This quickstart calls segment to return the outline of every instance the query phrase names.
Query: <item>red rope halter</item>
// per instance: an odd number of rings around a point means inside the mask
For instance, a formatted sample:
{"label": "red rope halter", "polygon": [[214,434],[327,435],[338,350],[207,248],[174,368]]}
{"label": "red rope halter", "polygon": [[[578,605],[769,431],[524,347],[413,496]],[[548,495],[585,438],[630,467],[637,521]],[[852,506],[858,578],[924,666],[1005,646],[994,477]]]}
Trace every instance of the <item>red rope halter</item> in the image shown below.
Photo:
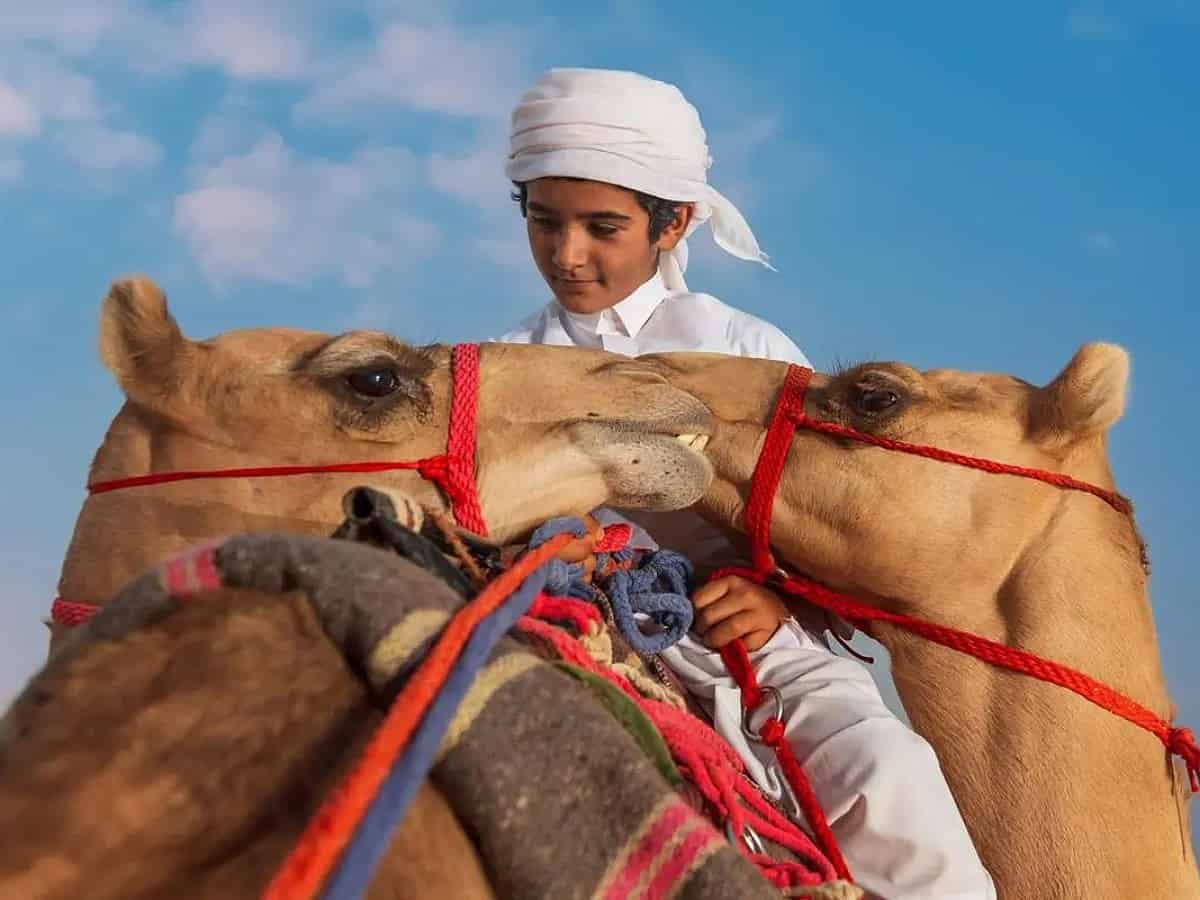
{"label": "red rope halter", "polygon": [[[452,397],[447,438],[447,448],[444,454],[411,461],[369,461],[315,465],[292,465],[196,470],[168,471],[89,483],[88,494],[94,495],[132,488],[203,479],[278,477],[321,473],[373,473],[402,470],[416,471],[421,477],[434,483],[446,495],[456,521],[464,527],[484,536],[488,534],[475,482],[476,428],[479,396],[479,347],[475,344],[457,344],[452,351]],[[72,627],[85,621],[96,608],[90,605],[56,598],[51,607],[51,620]]]}
{"label": "red rope halter", "polygon": [[[1097,496],[1122,514],[1132,516],[1132,506],[1127,499],[1114,492],[1061,474],[1015,466],[865,434],[839,424],[809,419],[804,410],[805,395],[813,371],[793,365],[789,369],[753,474],[745,514],[745,526],[752,545],[752,569],[727,569],[714,574],[714,578],[727,574],[740,575],[761,584],[769,581],[786,593],[800,596],[814,605],[856,623],[883,621],[988,663],[1067,688],[1104,709],[1157,736],[1169,752],[1183,759],[1193,792],[1200,791],[1200,750],[1190,729],[1172,726],[1147,708],[1088,675],[1023,650],[928,621],[882,610],[799,575],[786,575],[776,565],[770,546],[770,520],[774,500],[795,431],[800,428],[985,471],[1039,480],[1062,489],[1081,491]],[[750,698],[762,696],[751,691]]]}

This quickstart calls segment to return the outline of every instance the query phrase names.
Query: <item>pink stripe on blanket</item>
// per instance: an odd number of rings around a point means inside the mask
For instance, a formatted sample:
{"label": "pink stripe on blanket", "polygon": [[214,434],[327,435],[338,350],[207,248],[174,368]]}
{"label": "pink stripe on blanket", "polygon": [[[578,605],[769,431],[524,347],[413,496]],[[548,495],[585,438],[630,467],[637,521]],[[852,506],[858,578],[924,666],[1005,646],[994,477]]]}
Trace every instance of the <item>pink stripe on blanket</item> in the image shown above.
{"label": "pink stripe on blanket", "polygon": [[160,568],[160,582],[167,593],[176,598],[186,598],[202,592],[217,589],[223,585],[215,558],[216,551],[223,542],[224,538],[205,542],[182,553],[166,561]]}
{"label": "pink stripe on blanket", "polygon": [[694,872],[703,861],[723,843],[721,836],[706,822],[697,818],[692,830],[662,864],[642,896],[643,900],[656,900],[672,893],[676,887]]}
{"label": "pink stripe on blanket", "polygon": [[628,855],[624,868],[613,874],[608,890],[604,894],[605,900],[628,900],[644,874],[653,864],[664,847],[679,830],[695,823],[699,818],[683,800],[675,798],[658,815],[657,820],[644,829],[641,837]]}

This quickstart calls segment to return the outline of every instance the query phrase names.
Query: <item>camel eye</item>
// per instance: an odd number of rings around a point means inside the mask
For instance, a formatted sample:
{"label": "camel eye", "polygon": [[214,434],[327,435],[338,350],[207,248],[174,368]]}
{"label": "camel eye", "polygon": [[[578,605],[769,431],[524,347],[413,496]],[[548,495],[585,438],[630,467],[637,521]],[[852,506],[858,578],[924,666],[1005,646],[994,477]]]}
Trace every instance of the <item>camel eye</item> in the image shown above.
{"label": "camel eye", "polygon": [[393,393],[400,387],[400,379],[395,369],[382,367],[352,372],[346,376],[346,381],[349,387],[355,392],[368,398],[381,398]]}
{"label": "camel eye", "polygon": [[859,386],[854,403],[860,411],[869,414],[878,414],[886,411],[893,407],[899,402],[900,398],[896,391],[886,388]]}

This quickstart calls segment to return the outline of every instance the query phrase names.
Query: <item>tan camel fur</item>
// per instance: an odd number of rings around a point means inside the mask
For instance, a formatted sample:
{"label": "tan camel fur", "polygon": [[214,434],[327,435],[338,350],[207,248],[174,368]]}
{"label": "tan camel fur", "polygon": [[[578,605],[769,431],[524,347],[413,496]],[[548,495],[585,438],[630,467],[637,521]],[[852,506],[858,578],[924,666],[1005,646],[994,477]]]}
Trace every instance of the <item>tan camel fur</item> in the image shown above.
{"label": "tan camel fur", "polygon": [[[261,879],[264,860],[275,861],[304,818],[305,800],[282,775],[264,776],[272,757],[219,753],[228,742],[254,748],[267,730],[281,757],[295,760],[336,738],[359,740],[372,724],[363,687],[320,641],[306,613],[278,608],[181,614],[141,635],[90,651],[72,664],[54,700],[63,710],[65,731],[29,786],[45,798],[76,796],[45,809],[60,834],[71,839],[65,856],[44,855],[33,873],[15,871],[28,861],[10,841],[0,853],[0,881],[27,899],[127,895],[131,881],[114,869],[105,889],[96,874],[108,851],[137,848],[134,856],[164,879],[182,865],[207,874],[206,896]],[[141,278],[115,283],[102,306],[100,352],[127,398],[94,458],[91,482],[170,470],[422,458],[445,450],[451,391],[449,347],[410,347],[378,332],[354,332],[336,337],[288,329],[255,329],[195,342],[183,336],[156,284]],[[659,509],[680,508],[700,499],[712,472],[701,451],[710,416],[703,405],[653,373],[609,354],[573,349],[487,344],[481,350],[477,459],[479,495],[493,539],[507,542],[555,515],[578,514],[605,503]],[[71,601],[101,604],[131,579],[168,556],[207,538],[252,530],[328,535],[343,518],[341,496],[365,476],[324,474],[279,478],[188,481],[95,495],[83,505],[62,569],[59,595]],[[479,860],[439,791],[425,785],[375,883],[377,897],[492,897]],[[157,781],[142,744],[109,746],[152,718],[151,746],[182,746],[220,715],[228,716],[210,753],[174,754],[186,764]],[[211,706],[221,687],[189,683],[175,642],[186,637],[222,658],[228,692],[259,692],[247,705],[220,712]],[[223,772],[232,788],[228,803],[205,802],[160,838],[148,833],[167,796],[221,782]],[[431,511],[448,508],[440,492],[410,471],[370,475],[371,485],[400,492]],[[263,829],[261,804],[246,782],[256,774],[288,799],[286,829]],[[319,758],[331,768],[306,773],[312,790],[326,790],[333,766],[350,758],[326,752]],[[163,855],[163,842],[181,844],[199,832],[205,836],[192,857]],[[120,810],[108,809],[99,798],[120,795]],[[107,681],[106,700],[95,698],[97,680]],[[145,897],[157,896],[148,867]],[[212,854],[225,861],[225,871],[212,869]],[[164,880],[162,896],[177,896]]]}
{"label": "tan camel fur", "polygon": [[[980,634],[1090,673],[1169,720],[1172,713],[1159,656],[1139,536],[1132,521],[1096,497],[1017,477],[983,472],[800,430],[791,449],[772,515],[772,534],[778,561],[876,606]],[[882,624],[872,631],[890,652],[895,682],[915,729],[933,743],[980,852],[1003,898],[1200,898],[1200,882],[1187,839],[1186,780],[1157,738],[1063,689],[1000,670]],[[806,413],[869,433],[1055,472],[1111,488],[1105,436],[1124,411],[1130,360],[1114,345],[1086,344],[1054,380],[1040,389],[1010,376],[943,370],[921,372],[896,363],[861,365],[833,375],[815,374],[806,398]],[[707,453],[717,473],[700,509],[711,521],[740,528],[748,486],[786,370],[782,363],[682,352],[639,359],[707,403],[717,420]]]}

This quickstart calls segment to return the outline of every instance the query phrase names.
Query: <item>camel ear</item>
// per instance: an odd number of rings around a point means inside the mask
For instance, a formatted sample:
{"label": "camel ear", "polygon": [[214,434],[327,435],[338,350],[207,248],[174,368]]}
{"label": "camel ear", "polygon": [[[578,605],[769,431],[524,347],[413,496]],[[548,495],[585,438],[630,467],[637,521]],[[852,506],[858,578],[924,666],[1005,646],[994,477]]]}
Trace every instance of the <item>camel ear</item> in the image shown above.
{"label": "camel ear", "polygon": [[1129,353],[1119,346],[1105,343],[1090,343],[1082,346],[1062,372],[1049,384],[1037,391],[1031,410],[1030,428],[1034,437],[1047,442],[1065,443],[1103,433],[1118,421],[1124,413],[1130,369]]}
{"label": "camel ear", "polygon": [[168,310],[166,297],[153,281],[143,276],[115,281],[101,304],[99,347],[102,362],[112,373],[126,395],[132,399],[160,396],[169,392],[178,381],[181,359],[189,344]]}

